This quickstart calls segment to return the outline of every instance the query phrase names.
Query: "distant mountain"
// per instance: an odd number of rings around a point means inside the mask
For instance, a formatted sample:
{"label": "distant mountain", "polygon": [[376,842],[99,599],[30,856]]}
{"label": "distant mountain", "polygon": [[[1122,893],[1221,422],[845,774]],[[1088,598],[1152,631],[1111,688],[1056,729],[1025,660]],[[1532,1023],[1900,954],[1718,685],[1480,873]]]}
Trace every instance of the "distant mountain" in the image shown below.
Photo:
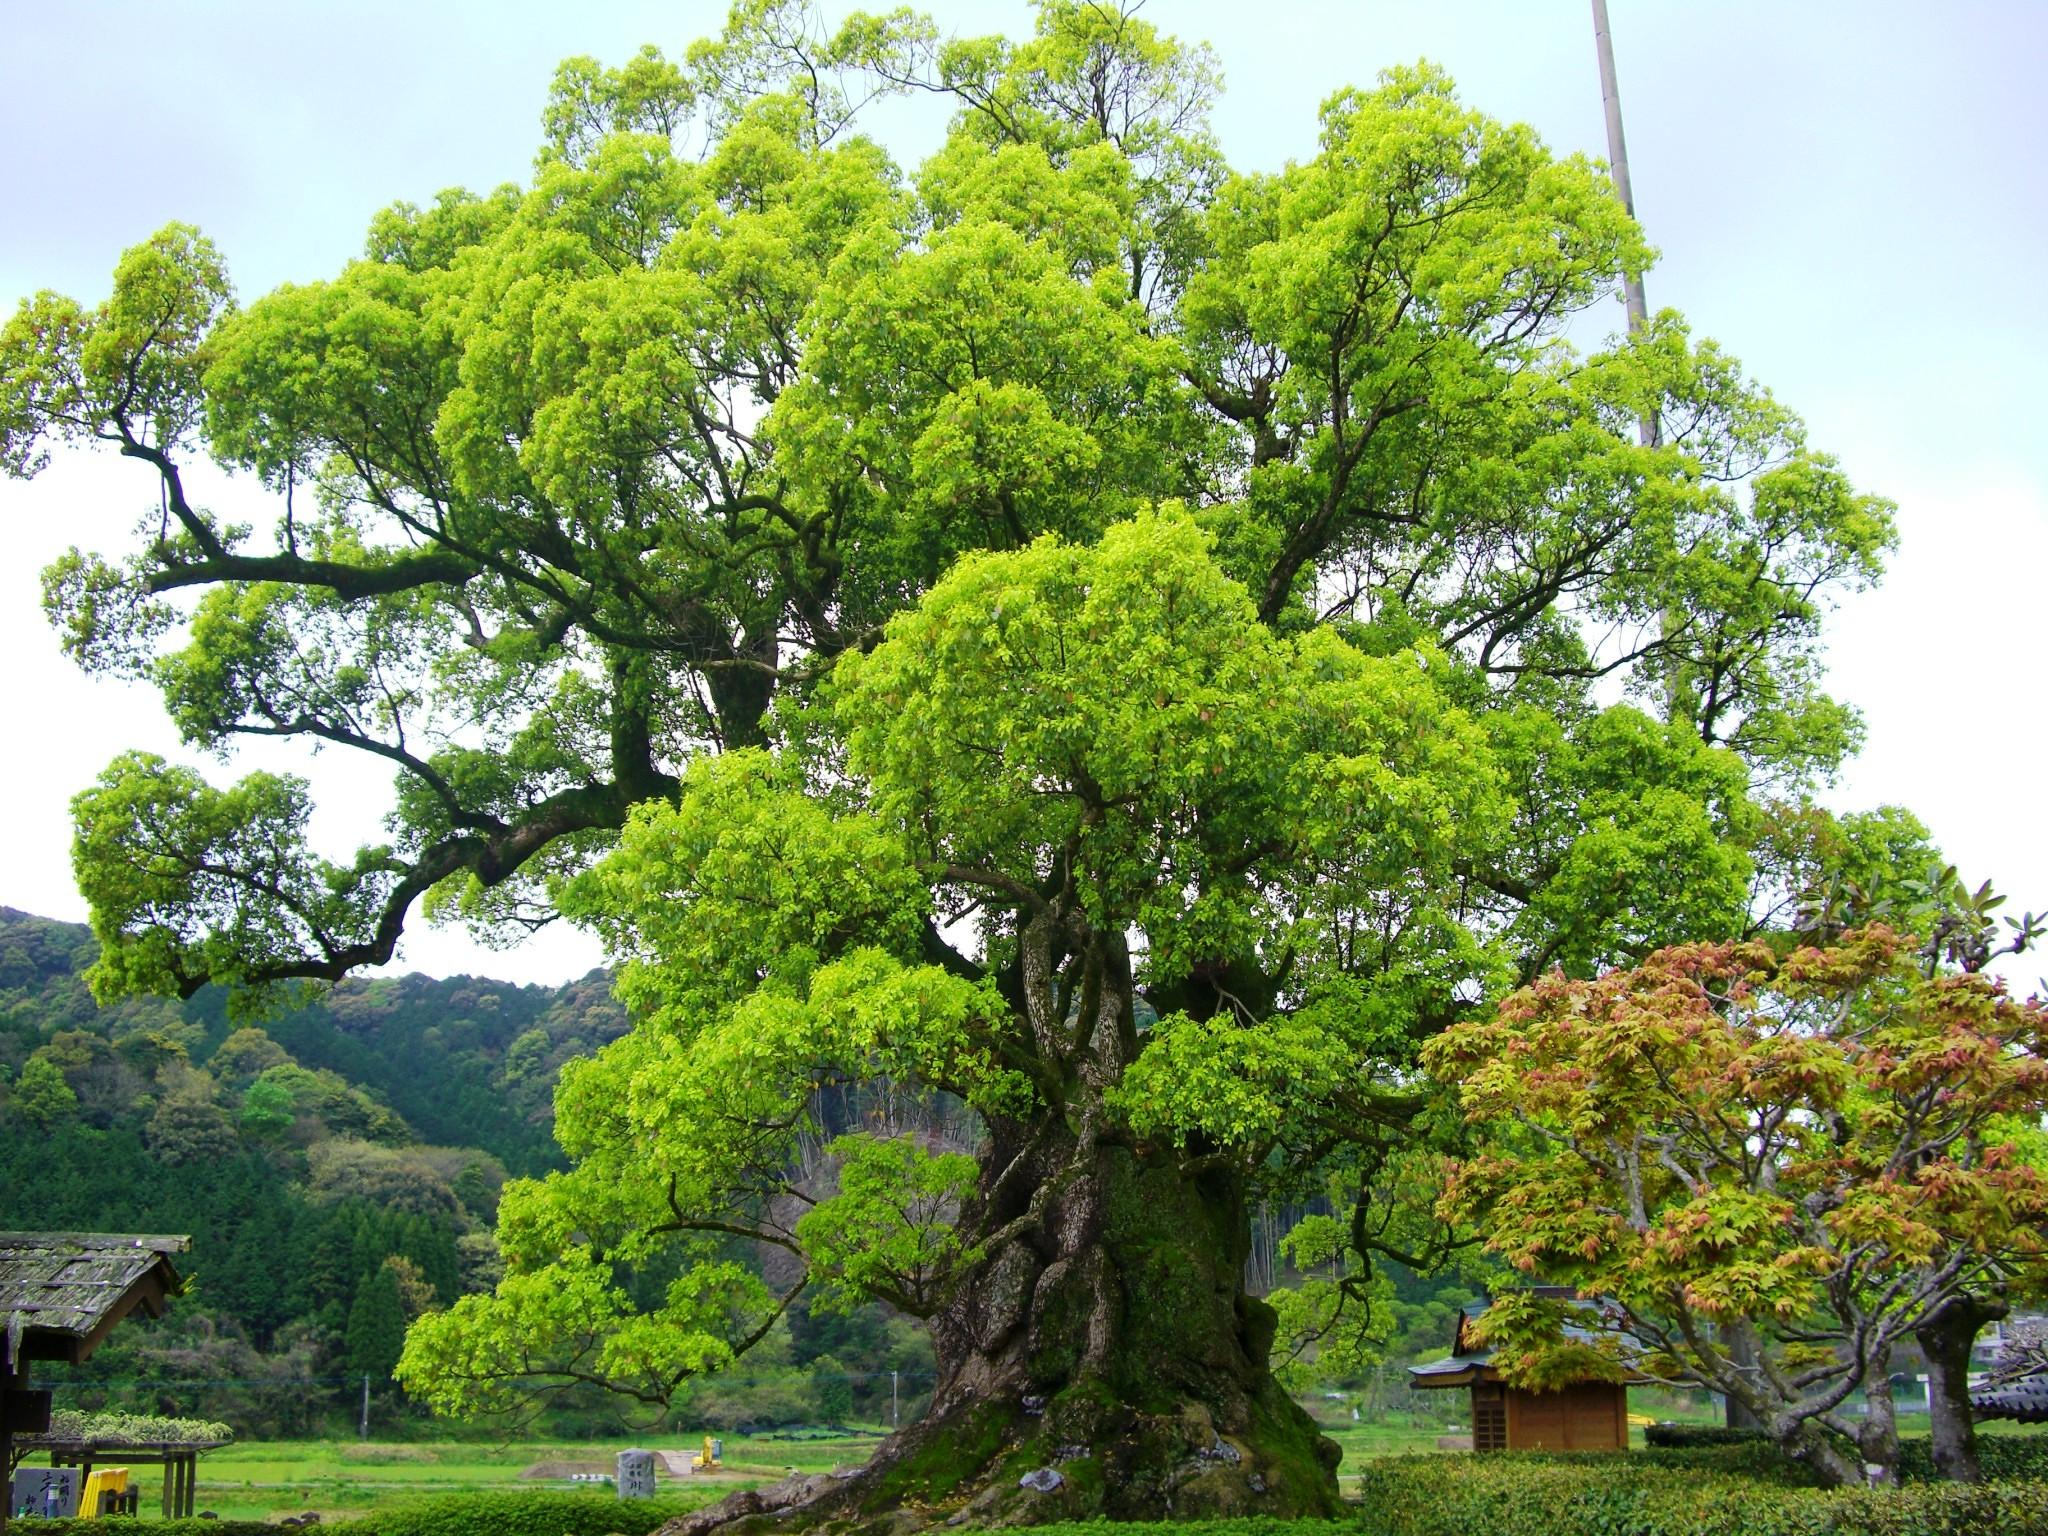
{"label": "distant mountain", "polygon": [[476,979],[382,978],[338,985],[317,1004],[253,1024],[228,1019],[225,993],[209,988],[187,1002],[138,998],[98,1007],[81,978],[98,953],[89,929],[0,907],[0,1228],[181,1232],[194,1240],[180,1268],[194,1283],[170,1319],[150,1330],[123,1330],[72,1383],[119,1406],[207,1413],[258,1433],[304,1432],[331,1406],[307,1386],[388,1374],[405,1318],[491,1284],[498,1265],[491,1231],[504,1179],[559,1165],[551,1133],[552,1089],[561,1064],[618,1036],[627,1025],[602,972],[554,989]]}

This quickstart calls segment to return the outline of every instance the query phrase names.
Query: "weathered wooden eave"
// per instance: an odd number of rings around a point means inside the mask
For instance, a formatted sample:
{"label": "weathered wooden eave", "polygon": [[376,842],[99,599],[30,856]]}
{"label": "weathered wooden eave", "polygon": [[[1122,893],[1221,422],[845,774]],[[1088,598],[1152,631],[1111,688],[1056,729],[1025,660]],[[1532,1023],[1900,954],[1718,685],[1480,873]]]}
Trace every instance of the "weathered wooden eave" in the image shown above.
{"label": "weathered wooden eave", "polygon": [[138,1311],[150,1318],[162,1316],[167,1301],[182,1289],[183,1281],[170,1257],[190,1248],[184,1236],[0,1231],[0,1374],[13,1375],[32,1360],[84,1361],[115,1326]]}

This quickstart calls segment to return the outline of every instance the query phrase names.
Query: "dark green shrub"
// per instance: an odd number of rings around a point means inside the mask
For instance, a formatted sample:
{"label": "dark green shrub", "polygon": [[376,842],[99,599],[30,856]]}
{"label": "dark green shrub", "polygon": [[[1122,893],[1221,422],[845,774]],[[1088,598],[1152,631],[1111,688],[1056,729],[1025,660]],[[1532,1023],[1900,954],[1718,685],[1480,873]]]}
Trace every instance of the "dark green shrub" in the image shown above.
{"label": "dark green shrub", "polygon": [[1742,1444],[1769,1443],[1767,1435],[1761,1429],[1678,1423],[1657,1423],[1645,1428],[1645,1444],[1651,1448],[1686,1449]]}
{"label": "dark green shrub", "polygon": [[602,1492],[524,1491],[441,1495],[412,1501],[326,1527],[353,1536],[644,1536],[676,1516],[702,1506],[707,1497],[621,1500]]}
{"label": "dark green shrub", "polygon": [[[608,1492],[532,1491],[460,1493],[425,1497],[355,1518],[333,1519],[307,1529],[316,1535],[324,1530],[343,1536],[645,1536],[674,1517],[700,1507],[725,1490],[713,1489],[691,1496],[621,1501]],[[148,1518],[146,1503],[143,1518],[134,1521],[80,1520],[10,1522],[8,1530],[34,1536],[117,1536],[129,1530],[140,1536],[279,1536],[278,1524],[242,1520],[165,1520]]]}
{"label": "dark green shrub", "polygon": [[[2019,1481],[2048,1482],[2048,1435],[2029,1435],[1979,1431],[1977,1438],[1978,1459],[1987,1479],[1994,1482]],[[1908,1482],[1929,1482],[1939,1480],[1932,1462],[1930,1441],[1917,1437],[1903,1442],[1899,1466],[1901,1479]]]}

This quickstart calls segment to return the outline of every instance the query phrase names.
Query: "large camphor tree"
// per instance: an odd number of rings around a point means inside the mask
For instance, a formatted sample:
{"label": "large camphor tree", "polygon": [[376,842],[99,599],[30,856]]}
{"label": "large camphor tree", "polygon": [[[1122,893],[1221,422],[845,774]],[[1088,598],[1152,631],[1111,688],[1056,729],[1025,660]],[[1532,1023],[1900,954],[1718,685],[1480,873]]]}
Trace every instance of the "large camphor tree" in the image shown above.
{"label": "large camphor tree", "polygon": [[[910,1504],[997,1514],[1332,1509],[1334,1451],[1272,1380],[1276,1313],[1242,1284],[1252,1202],[1337,1192],[1349,1249],[1424,1258],[1428,1144],[1457,1124],[1419,1085],[1418,1044],[1522,979],[1636,958],[1675,938],[1735,934],[1800,865],[1800,792],[1854,744],[1854,715],[1817,691],[1816,636],[1831,594],[1874,578],[1892,527],[1772,399],[1673,315],[1591,352],[1562,337],[1649,256],[1598,167],[1470,110],[1426,67],[1332,97],[1302,161],[1274,174],[1233,173],[1207,128],[1216,64],[1111,5],[1044,0],[1031,39],[947,41],[909,12],[826,27],[802,5],[752,0],[684,59],[562,66],[531,185],[388,209],[341,273],[237,306],[216,249],[175,225],[123,256],[104,304],[37,295],[0,336],[0,457],[20,475],[61,442],[102,442],[154,475],[160,502],[125,556],[70,555],[48,573],[51,614],[84,666],[153,680],[195,748],[288,736],[360,753],[397,782],[384,836],[341,860],[309,847],[304,783],[257,772],[226,788],[165,760],[124,756],[77,799],[77,869],[102,943],[101,992],[289,989],[388,960],[419,913],[502,931],[569,912],[607,936],[638,1027],[562,1079],[556,1116],[569,1171],[506,1192],[501,1287],[416,1326],[401,1371],[437,1407],[494,1408],[559,1383],[597,1383],[654,1404],[765,1338],[798,1292],[825,1306],[877,1298],[929,1322],[939,1368],[932,1408],[856,1477],[793,1492],[822,1513]],[[972,1146],[848,1134],[822,1183],[791,1171],[823,1090],[875,1079],[968,1105]],[[856,129],[858,104],[877,91],[937,94],[955,111],[945,146],[910,174]],[[232,527],[187,492],[198,455],[276,491],[271,528]],[[1371,1294],[1364,1269],[1323,1297],[1316,1326],[1341,1326]]]}

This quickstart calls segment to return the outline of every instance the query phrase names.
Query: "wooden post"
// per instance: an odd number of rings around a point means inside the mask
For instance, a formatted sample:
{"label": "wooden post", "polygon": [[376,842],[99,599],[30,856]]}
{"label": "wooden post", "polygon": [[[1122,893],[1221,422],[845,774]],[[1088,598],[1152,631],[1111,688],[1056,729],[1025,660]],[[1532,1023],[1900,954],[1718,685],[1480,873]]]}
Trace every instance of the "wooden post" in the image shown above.
{"label": "wooden post", "polygon": [[[26,1377],[10,1357],[7,1370],[0,1373],[0,1536],[4,1536],[11,1515],[13,1458],[12,1453],[12,1420],[10,1410],[11,1391],[18,1385],[26,1387]],[[0,1343],[4,1343],[5,1335],[0,1332]]]}
{"label": "wooden post", "polygon": [[18,1437],[46,1434],[50,1426],[51,1396],[49,1390],[36,1391],[30,1387],[26,1362],[15,1362],[0,1372],[0,1533],[4,1533],[11,1513],[14,1440]]}

